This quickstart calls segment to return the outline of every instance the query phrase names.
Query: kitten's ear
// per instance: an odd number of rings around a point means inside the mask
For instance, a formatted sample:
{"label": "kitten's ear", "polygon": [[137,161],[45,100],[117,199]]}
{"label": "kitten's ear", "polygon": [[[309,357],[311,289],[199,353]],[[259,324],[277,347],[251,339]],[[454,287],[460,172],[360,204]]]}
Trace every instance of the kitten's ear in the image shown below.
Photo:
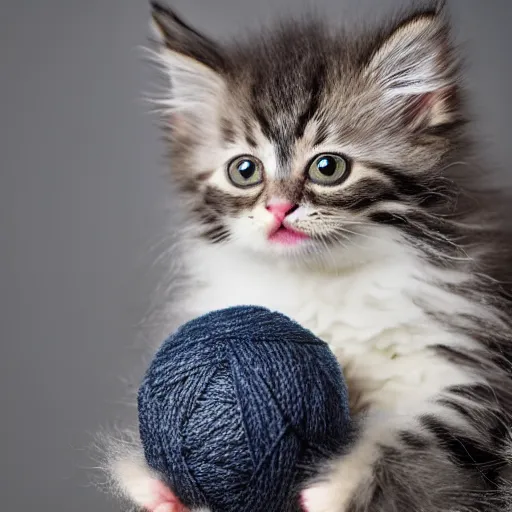
{"label": "kitten's ear", "polygon": [[162,102],[172,111],[182,111],[199,114],[199,117],[205,119],[204,109],[212,109],[224,91],[225,83],[222,75],[226,65],[222,52],[214,42],[199,33],[183,21],[170,9],[157,2],[151,2],[152,12],[152,28],[160,47],[159,54],[159,59],[171,81],[171,97]]}
{"label": "kitten's ear", "polygon": [[368,77],[379,89],[388,108],[397,107],[407,115],[406,121],[416,126],[435,126],[451,122],[456,114],[457,100],[458,66],[455,49],[453,48],[444,2],[440,1],[432,10],[416,14],[407,18],[392,30],[374,52],[365,70]]}
{"label": "kitten's ear", "polygon": [[153,27],[161,43],[170,51],[192,59],[198,64],[202,64],[218,72],[222,72],[225,66],[224,60],[215,42],[198,32],[182,20],[174,11],[158,2],[151,1]]}

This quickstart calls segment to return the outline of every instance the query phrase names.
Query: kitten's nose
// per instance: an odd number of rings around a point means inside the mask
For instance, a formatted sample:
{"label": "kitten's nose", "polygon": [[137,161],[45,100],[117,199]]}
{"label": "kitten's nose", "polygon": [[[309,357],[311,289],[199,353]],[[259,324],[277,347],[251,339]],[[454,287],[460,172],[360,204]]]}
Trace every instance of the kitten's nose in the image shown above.
{"label": "kitten's nose", "polygon": [[266,209],[271,213],[281,222],[290,212],[296,208],[296,205],[288,201],[284,200],[272,200],[267,204]]}

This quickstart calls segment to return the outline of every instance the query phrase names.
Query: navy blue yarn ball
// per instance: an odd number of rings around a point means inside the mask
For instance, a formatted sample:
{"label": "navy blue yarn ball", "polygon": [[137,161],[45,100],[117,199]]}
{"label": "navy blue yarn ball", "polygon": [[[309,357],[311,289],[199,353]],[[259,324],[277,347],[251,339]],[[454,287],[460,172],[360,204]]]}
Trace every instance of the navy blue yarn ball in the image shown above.
{"label": "navy blue yarn ball", "polygon": [[298,510],[298,486],[320,460],[341,450],[348,441],[351,429],[347,392],[340,367],[326,344],[287,317],[264,308],[244,306],[214,312],[187,323],[165,341],[153,361],[140,388],[138,399],[140,434],[148,465],[162,475],[176,495],[189,507],[207,506],[214,512],[290,512]]}

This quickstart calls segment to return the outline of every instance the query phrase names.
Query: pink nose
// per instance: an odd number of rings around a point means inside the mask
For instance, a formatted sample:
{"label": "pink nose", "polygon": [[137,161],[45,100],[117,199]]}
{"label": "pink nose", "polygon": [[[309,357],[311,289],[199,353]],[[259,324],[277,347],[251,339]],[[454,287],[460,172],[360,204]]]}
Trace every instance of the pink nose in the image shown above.
{"label": "pink nose", "polygon": [[288,201],[280,201],[272,202],[272,201],[266,206],[267,210],[271,213],[281,222],[291,210],[294,209],[295,205]]}

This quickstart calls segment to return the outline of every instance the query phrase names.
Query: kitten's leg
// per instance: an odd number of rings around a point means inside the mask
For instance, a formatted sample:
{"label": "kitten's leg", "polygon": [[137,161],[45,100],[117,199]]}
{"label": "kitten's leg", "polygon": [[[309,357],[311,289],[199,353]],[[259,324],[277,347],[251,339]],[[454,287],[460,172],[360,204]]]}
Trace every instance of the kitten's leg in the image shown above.
{"label": "kitten's leg", "polygon": [[306,512],[413,512],[471,511],[484,510],[485,505],[497,504],[496,477],[493,473],[502,463],[493,446],[492,439],[482,430],[476,429],[460,417],[454,417],[449,410],[444,413],[430,404],[430,410],[437,411],[409,418],[402,416],[389,417],[385,422],[376,417],[370,419],[350,452],[332,463],[323,480],[319,480],[304,491],[301,498]]}
{"label": "kitten's leg", "polygon": [[172,491],[165,483],[158,473],[153,470],[148,466],[144,457],[142,445],[135,431],[124,431],[116,436],[103,434],[99,440],[99,446],[101,450],[102,466],[111,491],[116,495],[127,500],[132,504],[138,507],[137,510],[148,512],[210,512],[205,508],[190,510],[182,504]]}
{"label": "kitten's leg", "polygon": [[188,512],[178,499],[164,483],[159,480],[155,480],[150,485],[152,493],[154,496],[151,502],[147,503],[144,508],[150,512]]}
{"label": "kitten's leg", "polygon": [[135,456],[132,449],[124,456],[119,456],[116,461],[112,464],[111,470],[111,474],[118,488],[124,496],[141,508],[148,512],[189,512],[163,481],[145,463],[141,457]]}

